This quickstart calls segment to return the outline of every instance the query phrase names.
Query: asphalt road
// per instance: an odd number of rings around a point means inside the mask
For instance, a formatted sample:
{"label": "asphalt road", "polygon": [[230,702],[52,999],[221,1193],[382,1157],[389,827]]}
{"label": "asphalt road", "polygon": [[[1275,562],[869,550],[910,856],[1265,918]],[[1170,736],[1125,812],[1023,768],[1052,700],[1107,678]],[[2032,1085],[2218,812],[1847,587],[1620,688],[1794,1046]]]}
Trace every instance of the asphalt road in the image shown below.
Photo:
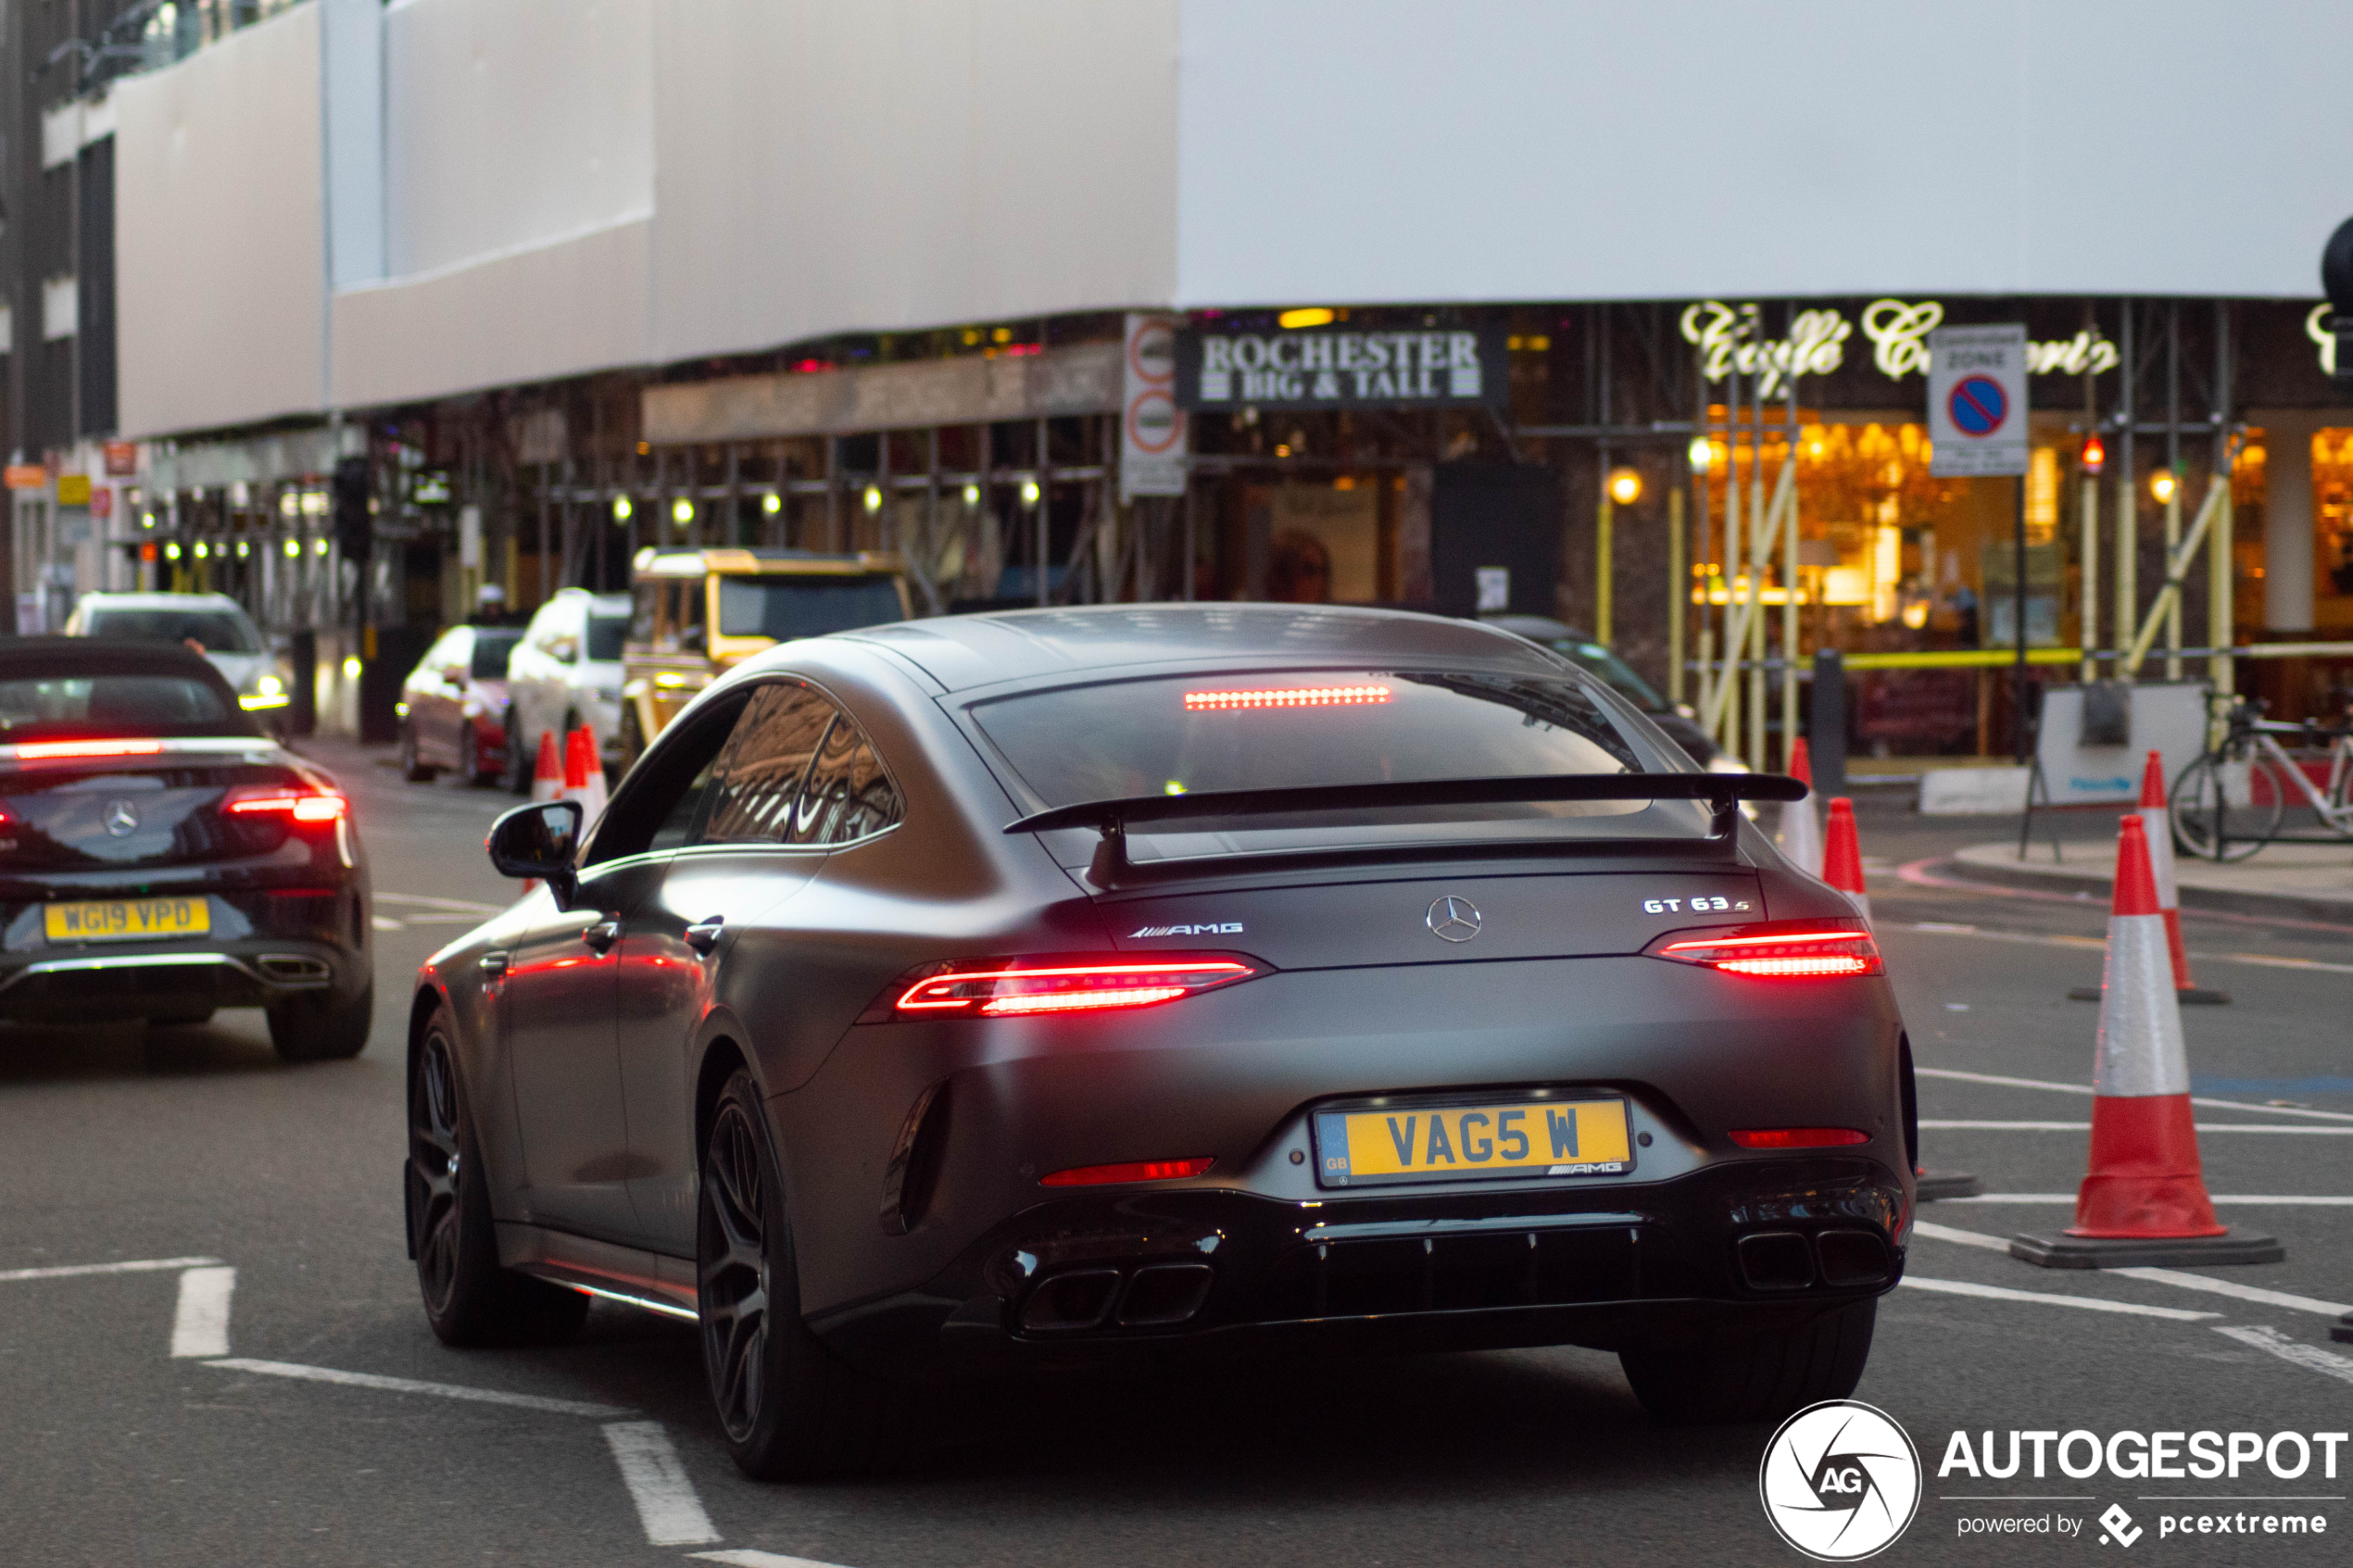
{"label": "asphalt road", "polygon": [[[414,965],[509,895],[478,847],[504,797],[452,784],[411,787],[354,750],[315,747],[352,789],[380,890],[378,1021],[370,1050],[353,1063],[282,1067],[255,1012],[182,1030],[0,1031],[0,1563],[374,1564],[783,1562],[798,1558],[860,1568],[979,1568],[983,1565],[1774,1562],[1801,1561],[1767,1526],[1756,1479],[1767,1430],[1662,1428],[1636,1407],[1611,1356],[1572,1349],[980,1385],[938,1393],[927,1448],[904,1474],[854,1485],[772,1486],[743,1481],[718,1443],[687,1327],[599,1304],[580,1341],[557,1350],[450,1352],[427,1332],[400,1239],[401,1022]],[[1866,809],[1878,925],[1922,1068],[1922,1114],[1929,1126],[1926,1162],[1981,1174],[1986,1199],[1929,1205],[1906,1284],[1883,1303],[1862,1398],[1904,1425],[1927,1465],[1919,1513],[1886,1562],[2079,1561],[2086,1554],[2208,1562],[2345,1562],[2353,1444],[2291,1478],[2255,1462],[2215,1481],[1938,1474],[1954,1433],[2029,1431],[2322,1433],[2353,1428],[2353,1347],[2330,1347],[2329,1323],[2353,1302],[2353,934],[2194,915],[2187,923],[2199,979],[2236,998],[2185,1018],[2204,1134],[2207,1177],[2227,1222],[2281,1236],[2285,1263],[2142,1277],[2038,1271],[1999,1250],[2013,1230],[2063,1225],[2082,1163],[2095,1010],[2065,993],[2098,979],[2103,911],[2093,902],[1912,884],[1894,869],[1973,834]],[[2162,1535],[2166,1519],[2195,1515],[2322,1518],[2325,1536]],[[1962,1534],[1968,1521],[2046,1523],[2052,1534]],[[2096,1516],[2114,1503],[2133,1518],[2108,1545]]]}

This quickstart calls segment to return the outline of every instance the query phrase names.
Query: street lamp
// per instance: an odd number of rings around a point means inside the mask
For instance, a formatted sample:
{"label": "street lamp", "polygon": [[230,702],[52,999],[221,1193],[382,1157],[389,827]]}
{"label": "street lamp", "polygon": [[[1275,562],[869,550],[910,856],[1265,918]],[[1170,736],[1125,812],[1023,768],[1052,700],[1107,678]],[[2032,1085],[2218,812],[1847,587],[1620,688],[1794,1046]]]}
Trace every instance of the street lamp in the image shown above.
{"label": "street lamp", "polygon": [[611,514],[615,525],[626,525],[633,515],[633,505],[628,495],[616,495],[611,504]]}
{"label": "street lamp", "polygon": [[1712,446],[1705,436],[1695,436],[1691,442],[1687,449],[1687,460],[1693,474],[1704,475],[1708,472],[1712,464]]}
{"label": "street lamp", "polygon": [[2171,470],[2159,470],[2153,473],[2149,482],[2149,490],[2152,499],[2161,506],[2171,504],[2177,494],[2177,479]]}
{"label": "street lamp", "polygon": [[694,504],[688,497],[679,496],[673,502],[671,509],[673,524],[682,529],[689,525],[694,519]]}
{"label": "street lamp", "polygon": [[1634,468],[1622,466],[1611,470],[1608,481],[1608,490],[1612,500],[1618,506],[1631,506],[1639,500],[1642,493],[1642,478]]}

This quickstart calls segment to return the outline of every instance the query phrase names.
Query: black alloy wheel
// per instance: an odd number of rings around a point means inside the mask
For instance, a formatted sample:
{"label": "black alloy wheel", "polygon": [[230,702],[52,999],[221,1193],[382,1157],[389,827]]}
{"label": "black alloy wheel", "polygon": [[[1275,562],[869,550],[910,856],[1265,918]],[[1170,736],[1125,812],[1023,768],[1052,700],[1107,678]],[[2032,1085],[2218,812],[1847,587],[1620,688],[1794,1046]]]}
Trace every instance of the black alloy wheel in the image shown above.
{"label": "black alloy wheel", "polygon": [[432,1017],[415,1056],[409,1094],[409,1150],[403,1178],[409,1248],[430,1325],[442,1342],[454,1346],[503,1346],[561,1341],[578,1333],[590,1303],[582,1294],[505,1270],[498,1262],[484,1167],[453,1051],[448,1011],[445,1005]]}
{"label": "black alloy wheel", "polygon": [[347,1060],[360,1054],[367,1045],[373,1019],[373,981],[371,977],[357,994],[344,997],[329,989],[302,993],[267,1008],[265,1015],[272,1045],[280,1058],[288,1063]]}
{"label": "black alloy wheel", "polygon": [[816,1339],[799,1315],[797,1278],[779,1173],[756,1085],[748,1073],[738,1071],[724,1091],[705,1146],[698,1209],[698,1263],[699,1330],[710,1388],[732,1455],[744,1473],[762,1480],[869,1473],[895,1460],[903,1429],[900,1387],[854,1369]]}

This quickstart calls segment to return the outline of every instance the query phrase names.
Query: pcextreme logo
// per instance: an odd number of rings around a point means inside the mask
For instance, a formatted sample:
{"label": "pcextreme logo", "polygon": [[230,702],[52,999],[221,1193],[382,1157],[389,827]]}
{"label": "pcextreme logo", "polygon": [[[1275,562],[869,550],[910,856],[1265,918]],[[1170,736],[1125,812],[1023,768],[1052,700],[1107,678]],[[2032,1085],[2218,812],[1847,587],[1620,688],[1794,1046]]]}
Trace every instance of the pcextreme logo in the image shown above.
{"label": "pcextreme logo", "polygon": [[1877,1408],[1853,1400],[1828,1400],[1809,1407],[1784,1421],[1767,1446],[1759,1471],[1760,1497],[1768,1521],[1789,1546],[1819,1562],[1846,1562],[1871,1557],[1896,1540],[1915,1517],[1922,1492],[1922,1465],[1914,1444],[1900,1424]]}

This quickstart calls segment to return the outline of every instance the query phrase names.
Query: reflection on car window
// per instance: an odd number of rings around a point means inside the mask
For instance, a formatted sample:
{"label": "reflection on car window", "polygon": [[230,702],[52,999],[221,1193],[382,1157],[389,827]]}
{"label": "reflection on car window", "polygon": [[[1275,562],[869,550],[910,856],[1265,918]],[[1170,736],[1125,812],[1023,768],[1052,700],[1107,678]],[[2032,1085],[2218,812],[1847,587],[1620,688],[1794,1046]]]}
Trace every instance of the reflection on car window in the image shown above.
{"label": "reflection on car window", "polygon": [[677,848],[686,842],[717,769],[715,765],[744,707],[740,694],[723,698],[670,726],[627,776],[606,813],[595,826],[584,857],[585,865],[595,865],[653,850]]}
{"label": "reflection on car window", "polygon": [[251,725],[228,706],[220,690],[197,679],[170,674],[120,674],[86,677],[59,677],[0,681],[0,735],[11,744],[41,736],[102,733],[109,736],[151,737],[246,734]]}
{"label": "reflection on car window", "polygon": [[792,840],[799,844],[845,845],[877,833],[900,821],[903,809],[899,792],[862,733],[845,716],[837,719],[819,750],[794,817]]}
{"label": "reflection on car window", "polygon": [[767,575],[763,576],[724,576],[719,579],[719,633],[726,636],[763,636],[782,640],[818,635],[899,621],[904,615],[895,580],[885,576]]}
{"label": "reflection on car window", "polygon": [[831,703],[810,687],[779,681],[759,687],[721,760],[711,812],[698,841],[711,843],[766,843],[808,842],[791,837],[794,807],[812,758],[836,712]]}
{"label": "reflection on car window", "polygon": [[623,615],[592,614],[588,619],[586,658],[593,661],[614,661],[622,659],[625,637],[629,628],[629,618]]}
{"label": "reflection on car window", "polygon": [[495,630],[478,630],[474,635],[471,667],[472,675],[477,679],[504,679],[508,671],[509,659],[521,635],[520,632]]}
{"label": "reflection on car window", "polygon": [[89,623],[92,636],[144,642],[181,644],[193,640],[208,652],[244,654],[261,651],[257,631],[245,617],[225,609],[189,610],[172,609],[113,609],[93,615]]}

